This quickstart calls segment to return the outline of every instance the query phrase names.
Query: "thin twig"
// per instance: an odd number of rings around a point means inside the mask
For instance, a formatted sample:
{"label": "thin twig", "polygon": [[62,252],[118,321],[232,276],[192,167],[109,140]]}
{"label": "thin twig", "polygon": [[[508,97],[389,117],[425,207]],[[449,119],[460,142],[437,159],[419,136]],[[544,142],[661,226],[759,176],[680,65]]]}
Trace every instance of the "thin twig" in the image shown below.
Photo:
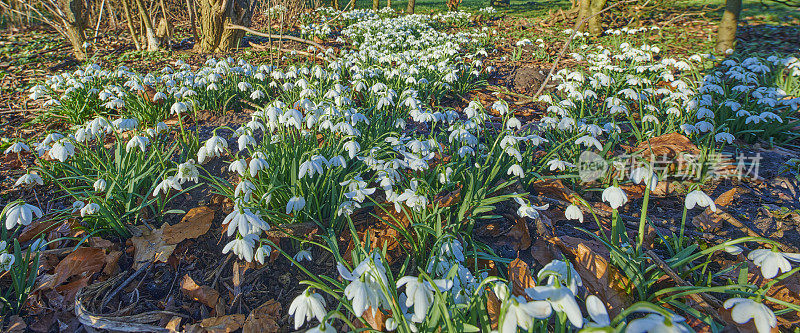
{"label": "thin twig", "polygon": [[253,30],[249,28],[243,26],[232,24],[228,24],[225,29],[235,29],[242,30],[248,33],[259,36],[264,37],[276,39],[285,39],[307,44],[309,44],[318,48],[323,52],[326,48],[322,45],[313,41],[304,39],[297,37],[286,35],[278,35],[265,33]]}

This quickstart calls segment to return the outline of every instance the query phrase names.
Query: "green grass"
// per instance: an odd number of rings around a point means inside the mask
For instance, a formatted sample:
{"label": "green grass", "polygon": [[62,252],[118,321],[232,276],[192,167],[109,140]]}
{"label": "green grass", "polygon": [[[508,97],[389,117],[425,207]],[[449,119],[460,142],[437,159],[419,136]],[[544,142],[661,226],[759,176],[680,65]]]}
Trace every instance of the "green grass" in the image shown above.
{"label": "green grass", "polygon": [[[499,11],[510,15],[527,17],[545,15],[549,10],[566,9],[570,7],[570,2],[566,0],[512,0],[509,7],[495,7]],[[447,11],[446,0],[416,0],[415,13],[427,13]],[[464,0],[458,9],[467,10],[475,10],[489,6],[490,0]],[[372,8],[372,0],[356,0],[355,8]],[[392,1],[392,7],[396,10],[403,10],[406,8],[408,1],[395,1]],[[380,0],[380,7],[385,7],[387,0]],[[340,4],[344,5],[348,1],[344,0],[340,0]]]}

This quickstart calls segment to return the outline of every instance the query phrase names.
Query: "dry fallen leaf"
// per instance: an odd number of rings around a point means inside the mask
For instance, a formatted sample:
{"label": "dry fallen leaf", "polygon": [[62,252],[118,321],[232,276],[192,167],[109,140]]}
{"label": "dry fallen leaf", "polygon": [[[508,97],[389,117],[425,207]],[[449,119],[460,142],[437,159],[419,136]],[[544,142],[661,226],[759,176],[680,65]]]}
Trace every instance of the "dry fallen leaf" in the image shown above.
{"label": "dry fallen leaf", "polygon": [[242,333],[269,333],[278,332],[280,327],[278,326],[277,321],[280,317],[280,313],[282,309],[281,304],[274,300],[269,300],[255,309],[253,309],[247,318],[242,328],[243,329]]}
{"label": "dry fallen leaf", "polygon": [[58,286],[65,282],[73,276],[89,277],[95,273],[99,272],[103,267],[105,263],[105,254],[103,249],[95,248],[79,248],[65,257],[54,269],[54,277],[52,287]]}
{"label": "dry fallen leaf", "polygon": [[379,331],[383,331],[385,329],[384,325],[386,320],[389,316],[385,315],[381,310],[376,310],[373,315],[373,308],[368,307],[364,313],[362,317],[372,329]]}
{"label": "dry fallen leaf", "polygon": [[215,215],[215,211],[206,206],[201,206],[189,210],[180,222],[174,225],[165,224],[162,228],[163,230],[163,239],[166,244],[177,244],[186,239],[193,239],[205,234],[209,230]]}
{"label": "dry fallen leaf", "polygon": [[519,296],[524,296],[528,298],[527,294],[525,293],[525,289],[535,287],[535,282],[532,276],[528,265],[518,257],[508,265],[508,273],[509,281],[512,285],[512,294]]}
{"label": "dry fallen leaf", "polygon": [[213,309],[218,305],[220,295],[216,290],[208,286],[203,286],[197,285],[195,281],[187,274],[184,277],[181,283],[181,290],[185,296],[201,303]]}
{"label": "dry fallen leaf", "polygon": [[630,281],[602,257],[582,243],[572,250],[575,257],[575,269],[579,273],[586,288],[605,302],[610,314],[612,318],[625,308],[629,307],[632,303],[631,297],[624,291],[630,286]]}
{"label": "dry fallen leaf", "polygon": [[21,317],[17,315],[14,315],[9,318],[9,324],[5,331],[7,333],[20,333],[25,332],[28,327],[24,321]]}
{"label": "dry fallen leaf", "polygon": [[234,315],[229,315],[218,317],[207,318],[202,320],[199,325],[208,332],[213,333],[228,333],[233,332],[241,328],[245,321],[245,315],[241,314],[232,314]]}
{"label": "dry fallen leaf", "polygon": [[139,227],[142,232],[142,236],[138,237],[133,237],[130,239],[134,246],[134,269],[138,269],[142,266],[150,262],[166,262],[177,246],[174,244],[167,244],[163,238],[163,229],[156,229],[151,232],[143,227]]}

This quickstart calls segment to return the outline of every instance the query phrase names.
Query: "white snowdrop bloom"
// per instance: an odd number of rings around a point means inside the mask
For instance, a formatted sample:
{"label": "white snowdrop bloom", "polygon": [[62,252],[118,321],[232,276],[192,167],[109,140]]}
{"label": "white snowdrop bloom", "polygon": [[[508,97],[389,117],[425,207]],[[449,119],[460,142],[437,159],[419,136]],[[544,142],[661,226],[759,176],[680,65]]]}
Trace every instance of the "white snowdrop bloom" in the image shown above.
{"label": "white snowdrop bloom", "polygon": [[26,173],[26,174],[18,178],[14,185],[14,187],[26,186],[32,186],[36,184],[41,185],[43,185],[43,181],[42,179],[38,174],[34,173]]}
{"label": "white snowdrop bloom", "polygon": [[713,199],[712,199],[706,194],[700,190],[695,190],[686,195],[685,204],[686,209],[692,209],[696,206],[705,207],[709,207],[712,211],[716,212],[716,206]]}
{"label": "white snowdrop bloom", "polygon": [[611,321],[606,308],[602,300],[594,295],[589,295],[586,299],[586,308],[592,322],[586,323],[586,327],[593,327],[600,328],[607,327],[611,325]]}
{"label": "white snowdrop bloom", "polygon": [[75,148],[73,144],[65,139],[61,139],[60,141],[54,142],[52,147],[48,153],[50,157],[59,161],[63,163],[70,157],[75,154]]}
{"label": "white snowdrop bloom", "polygon": [[22,225],[27,226],[33,221],[34,217],[41,218],[43,214],[41,210],[37,207],[23,202],[14,202],[5,207],[6,221],[6,229],[10,230],[17,225]]}
{"label": "white snowdrop bloom", "polygon": [[263,98],[267,96],[266,95],[263,91],[256,89],[258,90],[254,90],[250,95],[250,98],[254,100],[258,100]]}
{"label": "white snowdrop bloom", "polygon": [[238,137],[237,142],[239,151],[244,151],[248,145],[254,146],[258,145],[254,137],[248,134],[243,134]]}
{"label": "white snowdrop bloom", "polygon": [[635,184],[640,184],[644,182],[646,186],[649,186],[651,191],[655,191],[658,181],[658,176],[648,168],[644,167],[639,167],[631,169],[630,178]]}
{"label": "white snowdrop bloom", "polygon": [[[227,149],[228,145],[227,141],[220,136],[214,135],[206,141],[203,146],[204,154],[208,157],[214,157],[219,156]],[[200,158],[200,152],[198,152],[198,160],[201,164],[204,163],[200,160],[205,160]]]}
{"label": "white snowdrop bloom", "polygon": [[255,178],[258,174],[259,171],[265,170],[269,168],[269,166],[266,160],[262,158],[256,157],[255,157],[250,160],[249,165],[249,172],[251,176]]}
{"label": "white snowdrop bloom", "polygon": [[184,112],[188,111],[188,105],[182,102],[174,102],[170,109],[170,113],[173,114],[178,114],[178,115]]}
{"label": "white snowdrop bloom", "polygon": [[669,333],[690,333],[693,331],[684,325],[682,317],[674,316],[671,318],[666,318],[659,314],[655,314],[651,313],[645,317],[633,320],[628,324],[625,330],[625,333],[646,333],[650,332]]}
{"label": "white snowdrop bloom", "polygon": [[138,120],[134,119],[115,119],[111,124],[114,128],[121,132],[123,132],[133,130],[138,126]]}
{"label": "white snowdrop bloom", "polygon": [[363,261],[350,273],[341,263],[337,264],[337,269],[342,278],[350,282],[343,292],[346,298],[352,301],[354,314],[358,317],[361,317],[367,308],[371,308],[374,312],[388,304],[388,301],[382,291],[381,286],[388,286],[388,280],[385,269],[381,261],[378,253],[375,252]]}
{"label": "white snowdrop bloom", "polygon": [[254,259],[258,262],[263,265],[265,262],[268,255],[272,252],[272,248],[268,245],[265,244],[257,248],[254,254]]}
{"label": "white snowdrop bloom", "polygon": [[302,250],[297,252],[293,257],[295,261],[299,262],[303,260],[312,261],[312,256],[310,251],[305,249]]}
{"label": "white snowdrop bloom", "polygon": [[81,217],[84,217],[96,214],[98,212],[99,212],[101,207],[96,203],[89,203],[80,209],[80,213]]}
{"label": "white snowdrop bloom", "polygon": [[[595,147],[597,150],[602,151],[603,147],[601,143],[597,139],[590,135],[586,135],[576,139],[575,144],[578,145],[582,145],[588,147]],[[551,167],[551,172],[552,170],[552,165]]]}
{"label": "white snowdrop bloom", "polygon": [[286,206],[286,214],[288,214],[301,211],[305,206],[306,202],[304,198],[299,196],[295,196],[295,197],[290,198]]}
{"label": "white snowdrop bloom", "polygon": [[154,94],[152,98],[152,102],[157,102],[161,100],[163,100],[167,98],[167,95],[164,93],[159,91]]}
{"label": "white snowdrop bloom", "polygon": [[475,150],[468,146],[464,146],[460,148],[459,148],[458,152],[459,156],[463,158],[466,155],[475,155]]}
{"label": "white snowdrop bloom", "polygon": [[167,194],[171,188],[179,191],[182,190],[181,182],[174,177],[167,177],[162,180],[156,187],[152,195],[155,197],[159,196],[162,193]]}
{"label": "white snowdrop bloom", "polygon": [[511,117],[507,122],[506,124],[506,128],[511,130],[512,129],[516,129],[518,130],[522,128],[522,124],[519,119],[518,119],[515,117]]}
{"label": "white snowdrop bloom", "polygon": [[525,298],[520,295],[515,297],[510,297],[504,300],[506,311],[500,315],[499,333],[513,333],[517,332],[517,327],[521,328],[525,330],[533,327],[533,318],[542,319],[550,317],[552,310],[550,304],[545,301],[535,301],[527,302]]}
{"label": "white snowdrop bloom", "polygon": [[344,157],[340,155],[337,155],[328,160],[328,167],[340,167],[345,168],[347,167],[347,163]]}
{"label": "white snowdrop bloom", "polygon": [[15,257],[13,254],[7,253],[4,253],[0,254],[0,269],[5,272],[11,270],[12,267],[15,261]]}
{"label": "white snowdrop bloom", "polygon": [[721,132],[716,134],[715,135],[715,141],[718,142],[724,142],[728,144],[732,144],[735,139],[735,138],[732,134],[725,132]]}
{"label": "white snowdrop bloom", "polygon": [[177,168],[178,170],[174,178],[181,183],[188,181],[192,181],[197,182],[199,178],[199,171],[193,159],[191,159],[186,162],[179,164]]}
{"label": "white snowdrop bloom", "polygon": [[147,137],[137,135],[133,137],[127,142],[126,147],[126,152],[130,152],[133,149],[138,148],[143,152],[145,152],[150,141]]}
{"label": "white snowdrop bloom", "polygon": [[250,89],[253,86],[249,83],[245,82],[239,82],[237,85],[238,89],[243,92],[244,92]]}
{"label": "white snowdrop bloom", "polygon": [[710,131],[714,129],[714,125],[711,123],[707,121],[700,121],[694,125],[697,130],[701,133],[705,133]]}
{"label": "white snowdrop bloom", "polygon": [[578,328],[583,327],[583,317],[580,309],[574,295],[570,289],[563,287],[546,285],[544,286],[537,286],[525,289],[526,294],[536,301],[547,301],[556,312],[560,312],[565,314],[572,325]]}
{"label": "white snowdrop bloom", "polygon": [[233,236],[238,231],[240,235],[257,234],[262,231],[266,231],[270,229],[269,224],[262,219],[259,215],[253,212],[248,208],[241,207],[237,204],[234,208],[231,213],[227,215],[223,221],[223,224],[227,224],[227,236]]}
{"label": "white snowdrop bloom", "polygon": [[796,262],[800,262],[800,254],[794,253],[788,253],[778,252],[774,250],[766,249],[758,249],[750,252],[747,257],[757,266],[761,268],[762,275],[768,279],[772,279],[780,273],[784,273],[789,271],[792,269],[789,260]]}
{"label": "white snowdrop bloom", "polygon": [[497,112],[502,116],[508,113],[509,113],[509,109],[508,104],[500,100],[497,100],[499,101],[495,101],[492,105],[491,108]]}
{"label": "white snowdrop bloom", "polygon": [[96,192],[103,192],[105,191],[107,186],[107,182],[104,179],[100,178],[93,183],[93,187]]}
{"label": "white snowdrop bloom", "polygon": [[235,172],[239,174],[241,176],[245,176],[247,173],[248,162],[244,159],[240,159],[230,163],[228,167],[229,172]]}
{"label": "white snowdrop bloom", "polygon": [[603,201],[607,202],[613,209],[617,209],[623,206],[628,201],[628,197],[622,189],[616,186],[611,186],[603,190],[601,197]]}
{"label": "white snowdrop bloom", "polygon": [[521,217],[527,217],[533,219],[539,219],[539,211],[543,211],[549,209],[549,204],[544,205],[540,206],[531,205],[527,203],[522,199],[518,197],[515,197],[514,200],[520,205],[516,213]]}
{"label": "white snowdrop bloom", "polygon": [[744,298],[730,298],[724,302],[723,307],[726,309],[731,309],[731,318],[736,322],[740,324],[746,323],[752,320],[756,328],[758,333],[767,333],[777,326],[777,319],[773,311],[768,306],[750,299]]}
{"label": "white snowdrop bloom", "polygon": [[510,167],[509,167],[507,171],[507,175],[513,175],[520,178],[524,177],[525,174],[523,169],[522,168],[519,164],[515,164]]}
{"label": "white snowdrop bloom", "polygon": [[584,217],[583,213],[579,207],[573,204],[571,204],[566,208],[565,213],[565,217],[568,219],[572,220],[576,220],[582,223],[584,222]]}
{"label": "white snowdrop bloom", "polygon": [[405,276],[397,280],[396,286],[399,288],[404,285],[406,286],[406,293],[407,297],[404,304],[411,309],[412,305],[414,314],[411,319],[414,322],[421,323],[425,320],[431,304],[434,298],[434,294],[437,288],[442,292],[452,288],[453,282],[448,280],[440,279],[433,280],[435,287],[421,277]]}
{"label": "white snowdrop bloom", "polygon": [[303,179],[306,175],[310,178],[313,178],[315,174],[320,174],[324,173],[323,166],[327,163],[323,163],[318,160],[316,160],[312,157],[311,159],[302,163],[299,168],[298,175],[298,179]]}
{"label": "white snowdrop bloom", "polygon": [[240,238],[236,238],[227,243],[223,249],[222,253],[225,254],[232,251],[241,260],[245,260],[248,262],[252,262],[254,258],[254,249],[255,243],[258,238],[258,236],[254,234],[247,234]]}
{"label": "white snowdrop bloom", "polygon": [[652,123],[657,125],[661,123],[660,122],[655,116],[651,114],[648,114],[642,117],[642,122],[645,123]]}
{"label": "white snowdrop bloom", "polygon": [[724,251],[726,252],[733,255],[738,255],[742,253],[743,251],[744,250],[740,247],[735,245],[725,246]]}
{"label": "white snowdrop bloom", "polygon": [[693,134],[697,134],[699,133],[698,129],[694,126],[690,124],[684,124],[680,125],[681,130],[683,130],[684,134],[688,136]]}
{"label": "white snowdrop bloom", "polygon": [[257,190],[254,184],[248,180],[243,180],[236,185],[234,192],[234,198],[240,198],[244,200],[244,202],[248,202],[251,200],[253,191]]}
{"label": "white snowdrop bloom", "polygon": [[85,205],[86,204],[82,201],[74,201],[72,205],[71,213],[74,214],[80,211]]}
{"label": "white snowdrop bloom", "polygon": [[316,293],[312,293],[310,288],[307,288],[304,292],[297,296],[291,303],[289,309],[288,314],[294,317],[294,329],[297,330],[307,322],[314,318],[315,318],[322,323],[327,313],[325,309],[326,304],[324,298],[320,295]]}
{"label": "white snowdrop bloom", "polygon": [[16,142],[10,146],[5,150],[4,154],[15,153],[19,153],[23,151],[30,151],[30,147],[24,143],[22,142]]}
{"label": "white snowdrop bloom", "polygon": [[556,159],[555,159],[548,161],[547,165],[549,166],[549,171],[553,171],[557,170],[562,171],[566,170],[566,168],[571,168],[575,167],[575,165],[571,163],[564,161]]}
{"label": "white snowdrop bloom", "polygon": [[359,143],[355,141],[351,140],[352,141],[349,141],[344,144],[344,148],[348,153],[349,158],[352,159],[360,152],[361,148]]}

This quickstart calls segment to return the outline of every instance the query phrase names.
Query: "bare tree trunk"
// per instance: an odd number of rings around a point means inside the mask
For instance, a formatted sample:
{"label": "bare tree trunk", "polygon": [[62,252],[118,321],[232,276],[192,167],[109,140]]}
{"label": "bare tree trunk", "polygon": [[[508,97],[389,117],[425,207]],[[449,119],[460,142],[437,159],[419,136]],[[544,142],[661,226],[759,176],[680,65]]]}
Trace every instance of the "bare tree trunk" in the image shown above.
{"label": "bare tree trunk", "polygon": [[196,23],[195,14],[193,8],[194,8],[192,0],[186,0],[187,8],[190,20],[191,32],[195,42],[198,42],[199,40],[196,28]]}
{"label": "bare tree trunk", "polygon": [[139,10],[139,14],[144,24],[147,48],[147,51],[158,51],[160,44],[158,39],[150,16],[144,5],[143,0],[134,0],[136,3]]}
{"label": "bare tree trunk", "polygon": [[[591,15],[591,0],[579,0],[579,13],[575,28],[577,28],[577,25],[584,21],[585,19]],[[586,25],[582,25],[580,30],[585,31],[586,29]]]}
{"label": "bare tree trunk", "polygon": [[204,53],[213,52],[223,52],[238,47],[245,32],[237,29],[226,29],[225,26],[229,23],[244,26],[249,26],[252,19],[254,0],[200,0],[200,5],[201,11],[200,15],[201,37],[199,42],[195,46],[195,51]]}
{"label": "bare tree trunk", "polygon": [[125,13],[127,25],[135,46],[138,51],[142,49],[139,39],[139,37],[136,33],[133,26],[132,17],[133,17],[130,10],[128,0],[121,0],[123,5],[123,9]]}
{"label": "bare tree trunk", "polygon": [[67,37],[71,44],[74,56],[80,61],[84,61],[88,58],[84,47],[85,39],[84,31],[88,20],[88,10],[83,0],[64,0],[62,4],[62,9],[64,13],[64,18],[62,19]]}
{"label": "bare tree trunk", "polygon": [[386,6],[387,8],[391,8],[392,6],[392,0],[387,0],[387,4]]}
{"label": "bare tree trunk", "polygon": [[408,14],[413,14],[414,12],[415,2],[417,1],[413,0],[409,0],[407,5],[406,12]]}
{"label": "bare tree trunk", "polygon": [[375,10],[378,10],[379,6],[379,0],[375,0],[371,1],[373,2],[373,8],[371,9]]}
{"label": "bare tree trunk", "polygon": [[722,53],[735,47],[736,33],[743,0],[727,0],[725,10],[720,24],[718,30],[718,39],[715,48],[717,52]]}
{"label": "bare tree trunk", "polygon": [[591,16],[588,21],[588,29],[590,33],[596,36],[603,33],[601,22],[601,18],[600,11],[602,11],[606,4],[607,0],[592,0],[590,7],[590,14]]}

